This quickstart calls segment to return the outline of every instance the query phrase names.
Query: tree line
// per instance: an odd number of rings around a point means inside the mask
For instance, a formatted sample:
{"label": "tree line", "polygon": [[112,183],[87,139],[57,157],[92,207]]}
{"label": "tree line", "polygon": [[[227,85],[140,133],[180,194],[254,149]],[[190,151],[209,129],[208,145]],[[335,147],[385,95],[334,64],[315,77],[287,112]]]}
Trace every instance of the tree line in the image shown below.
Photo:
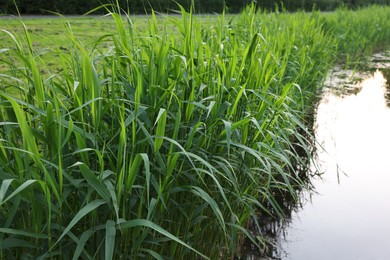
{"label": "tree line", "polygon": [[[390,0],[281,0],[277,1],[273,0],[178,0],[100,0],[89,0],[85,1],[73,0],[0,0],[0,14],[18,14],[17,7],[21,14],[50,14],[50,12],[57,12],[63,14],[83,14],[103,4],[118,4],[124,10],[134,14],[140,14],[149,13],[152,9],[159,12],[168,13],[178,9],[177,3],[181,5],[188,11],[193,4],[196,13],[219,13],[225,10],[230,13],[235,13],[239,12],[247,5],[253,2],[263,10],[272,11],[284,9],[290,11],[304,10],[309,11],[314,8],[325,11],[330,11],[341,6],[346,6],[352,8],[374,4],[390,5]],[[106,13],[106,10],[103,8],[94,12],[96,13]]]}

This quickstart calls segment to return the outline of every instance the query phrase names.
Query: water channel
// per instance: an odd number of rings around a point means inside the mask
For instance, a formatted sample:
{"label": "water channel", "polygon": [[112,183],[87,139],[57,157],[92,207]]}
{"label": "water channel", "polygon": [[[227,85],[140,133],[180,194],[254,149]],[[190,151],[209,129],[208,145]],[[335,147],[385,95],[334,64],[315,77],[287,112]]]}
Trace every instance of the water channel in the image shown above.
{"label": "water channel", "polygon": [[280,248],[282,259],[346,259],[390,259],[390,152],[390,110],[385,99],[386,81],[382,73],[378,71],[374,75],[355,86],[355,94],[344,96],[328,91],[323,97],[318,107],[316,137],[318,142],[324,149],[319,151],[317,162],[323,173],[322,178],[318,178],[313,181],[316,192],[304,206],[301,210],[293,213],[288,227],[283,233]]}
{"label": "water channel", "polygon": [[[285,224],[277,225],[274,256],[270,259],[288,259],[295,260],[306,259],[327,260],[331,259],[356,260],[371,260],[390,259],[390,115],[388,85],[386,77],[389,77],[389,63],[381,66],[382,70],[359,76],[361,81],[356,84],[349,84],[342,83],[343,76],[337,75],[327,83],[332,86],[325,89],[317,110],[315,133],[318,146],[318,155],[316,162],[322,174],[313,180],[314,192],[303,192],[302,197],[303,205],[291,213],[291,217]],[[251,257],[247,259],[259,259]]]}
{"label": "water channel", "polygon": [[317,194],[311,194],[302,208],[293,213],[288,225],[279,233],[278,258],[285,259],[363,259],[390,259],[390,138],[390,111],[386,97],[386,78],[378,71],[348,90],[349,93],[341,93],[331,88],[326,90],[318,107],[316,119],[316,138],[319,145],[317,163],[323,173],[321,177],[312,181]]}

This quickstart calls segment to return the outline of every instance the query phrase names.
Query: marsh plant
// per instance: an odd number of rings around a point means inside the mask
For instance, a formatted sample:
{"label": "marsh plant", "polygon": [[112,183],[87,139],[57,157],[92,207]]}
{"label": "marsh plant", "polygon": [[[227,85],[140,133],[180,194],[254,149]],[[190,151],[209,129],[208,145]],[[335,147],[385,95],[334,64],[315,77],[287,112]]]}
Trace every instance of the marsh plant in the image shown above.
{"label": "marsh plant", "polygon": [[202,22],[199,17],[181,10],[181,16],[158,17],[153,13],[149,16],[147,31],[137,29],[130,16],[116,12],[109,13],[117,29],[100,37],[91,48],[86,48],[72,32],[72,25],[64,20],[64,31],[72,47],[66,50],[57,51],[59,72],[51,72],[47,62],[35,50],[28,29],[24,26],[24,35],[5,30],[1,31],[13,40],[13,45],[0,50],[1,59],[5,66],[0,75],[0,258],[122,259],[153,258],[159,259],[206,258],[227,258],[238,254],[243,237],[247,237],[260,248],[266,244],[262,236],[255,237],[247,228],[248,219],[261,226],[256,217],[259,212],[277,217],[283,217],[283,210],[275,198],[276,191],[284,191],[296,198],[298,189],[306,185],[299,171],[311,157],[310,129],[305,121],[310,108],[331,63],[336,60],[339,41],[325,25],[335,27],[333,15],[323,16],[319,13],[269,14],[259,12],[252,6],[235,16],[220,15],[212,24]]}

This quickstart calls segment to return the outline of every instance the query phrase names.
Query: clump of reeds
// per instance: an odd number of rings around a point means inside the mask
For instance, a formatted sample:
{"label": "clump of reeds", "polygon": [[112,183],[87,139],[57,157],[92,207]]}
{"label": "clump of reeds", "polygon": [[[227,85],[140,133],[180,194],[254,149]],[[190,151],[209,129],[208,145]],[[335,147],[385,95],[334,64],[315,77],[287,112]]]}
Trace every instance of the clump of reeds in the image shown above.
{"label": "clump of reeds", "polygon": [[313,149],[307,139],[309,132],[304,121],[305,113],[336,54],[336,40],[330,32],[324,31],[323,18],[318,13],[276,14],[256,13],[253,5],[238,16],[228,18],[221,14],[214,25],[205,25],[195,16],[181,9],[181,17],[169,16],[158,24],[155,14],[150,14],[148,32],[137,31],[130,16],[111,13],[117,29],[98,40],[93,50],[86,49],[73,34],[69,24],[66,32],[73,47],[70,52],[59,52],[61,72],[44,77],[40,70],[47,65],[35,52],[27,28],[24,36],[25,42],[7,31],[14,42],[13,48],[4,49],[14,60],[7,60],[8,70],[0,75],[0,180],[0,257],[15,258],[39,257],[85,259],[190,258],[230,256],[237,254],[241,235],[247,236],[261,247],[263,237],[253,237],[246,227],[246,222],[260,210],[282,216],[282,209],[274,197],[275,191],[282,190],[296,196],[297,187],[305,185],[298,173],[298,165],[305,165]]}

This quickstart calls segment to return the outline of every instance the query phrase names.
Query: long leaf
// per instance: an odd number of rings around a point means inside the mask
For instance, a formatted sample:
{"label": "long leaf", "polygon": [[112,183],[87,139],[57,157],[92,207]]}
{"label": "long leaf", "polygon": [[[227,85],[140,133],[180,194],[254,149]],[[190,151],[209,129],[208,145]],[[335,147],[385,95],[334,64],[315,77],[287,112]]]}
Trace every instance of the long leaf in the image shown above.
{"label": "long leaf", "polygon": [[0,228],[0,233],[12,234],[13,235],[25,236],[29,237],[36,238],[48,239],[49,237],[48,235],[37,233],[32,233],[21,230],[19,230],[8,228]]}
{"label": "long leaf", "polygon": [[167,231],[158,225],[148,220],[142,219],[134,219],[136,220],[125,221],[121,222],[120,225],[122,229],[127,229],[135,227],[143,227],[150,228],[161,234],[166,237],[180,244],[193,251],[202,257],[206,259],[210,259],[209,258],[198,251],[177,237]]}
{"label": "long leaf", "polygon": [[0,206],[2,205],[9,200],[20,193],[22,191],[28,187],[29,186],[38,181],[36,180],[28,180],[21,185],[13,192],[4,200],[1,203],[0,201]]}
{"label": "long leaf", "polygon": [[52,247],[52,248],[61,241],[61,240],[73,227],[74,226],[85,216],[89,214],[90,212],[94,210],[100,206],[107,203],[103,200],[94,200],[81,209],[80,210],[71,221],[62,233],[61,235]]}
{"label": "long leaf", "polygon": [[0,190],[0,205],[1,205],[3,200],[10,185],[15,179],[7,179],[3,180]]}
{"label": "long leaf", "polygon": [[106,202],[110,202],[110,194],[108,190],[106,185],[104,185],[104,183],[96,177],[94,173],[84,164],[80,164],[79,166],[82,174],[92,189],[93,188]]}
{"label": "long leaf", "polygon": [[105,247],[105,259],[108,260],[113,259],[115,246],[115,242],[116,230],[115,222],[111,220],[108,220],[106,223],[106,228]]}

